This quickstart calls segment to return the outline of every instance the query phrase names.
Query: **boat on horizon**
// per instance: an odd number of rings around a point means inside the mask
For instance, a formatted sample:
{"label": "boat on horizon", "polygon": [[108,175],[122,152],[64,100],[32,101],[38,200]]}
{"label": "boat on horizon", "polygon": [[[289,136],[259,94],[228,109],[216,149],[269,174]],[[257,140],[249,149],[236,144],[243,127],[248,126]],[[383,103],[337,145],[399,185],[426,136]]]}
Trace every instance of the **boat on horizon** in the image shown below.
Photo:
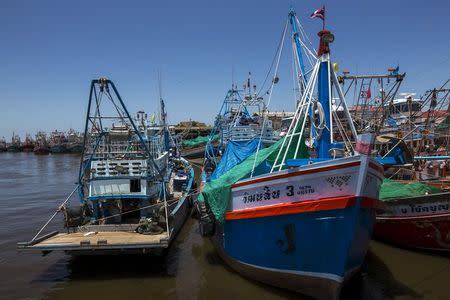
{"label": "boat on horizon", "polygon": [[13,133],[12,137],[11,142],[8,146],[7,144],[7,151],[10,152],[18,152],[22,151],[22,147],[20,137],[14,133]]}
{"label": "boat on horizon", "polygon": [[30,134],[27,133],[26,136],[24,143],[22,145],[22,151],[25,152],[33,152],[34,148],[35,147],[34,142]]}
{"label": "boat on horizon", "polygon": [[50,138],[49,146],[51,154],[62,154],[67,152],[67,140],[63,132],[59,132],[56,130],[51,133]]}
{"label": "boat on horizon", "polygon": [[79,154],[81,154],[83,147],[83,136],[78,131],[77,133],[74,129],[70,129],[67,133],[67,142],[66,149],[68,153]]}
{"label": "boat on horizon", "polygon": [[7,146],[6,141],[4,137],[0,138],[0,152],[6,152],[7,150]]}
{"label": "boat on horizon", "polygon": [[[199,214],[200,232],[211,239],[217,251],[225,262],[242,275],[267,284],[297,292],[318,299],[338,299],[343,285],[359,271],[364,261],[371,238],[377,210],[383,208],[378,199],[380,186],[383,178],[383,167],[369,155],[373,141],[373,135],[357,135],[330,57],[330,44],[335,39],[329,30],[319,31],[320,43],[318,53],[304,47],[308,42],[300,40],[305,34],[295,13],[292,9],[288,21],[292,30],[294,61],[296,68],[296,90],[299,94],[296,110],[286,134],[279,142],[267,148],[255,147],[251,154],[220,176],[212,180],[203,180],[201,193],[196,203]],[[342,113],[350,127],[351,137],[345,134],[332,104],[333,94],[339,97],[338,107],[342,107]],[[230,160],[224,155],[211,172],[213,174]],[[269,89],[270,94],[279,77],[275,70]],[[309,55],[310,70],[306,69],[302,55]],[[233,152],[237,153],[250,149],[236,146]],[[283,42],[287,29],[287,24],[282,37]],[[280,58],[282,46],[276,54]],[[225,152],[232,150],[229,144]],[[279,59],[274,69],[278,69]]]}
{"label": "boat on horizon", "polygon": [[45,132],[40,131],[36,133],[35,140],[35,146],[33,150],[34,154],[39,155],[46,155],[50,153],[50,150],[48,146],[47,139]]}

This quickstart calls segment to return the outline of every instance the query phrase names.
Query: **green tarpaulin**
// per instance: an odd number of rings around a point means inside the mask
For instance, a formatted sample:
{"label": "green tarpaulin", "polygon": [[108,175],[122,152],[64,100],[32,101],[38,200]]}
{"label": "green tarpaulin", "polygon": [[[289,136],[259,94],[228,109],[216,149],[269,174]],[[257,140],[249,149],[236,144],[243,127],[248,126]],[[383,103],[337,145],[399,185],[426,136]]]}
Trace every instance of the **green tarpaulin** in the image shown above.
{"label": "green tarpaulin", "polygon": [[[206,201],[219,222],[223,222],[224,215],[228,207],[231,196],[231,185],[242,179],[248,178],[250,176],[253,166],[256,154],[256,152],[231,169],[220,177],[206,184],[198,198],[199,201]],[[255,174],[270,170],[270,165],[274,162],[283,142],[283,138],[273,145],[267,148],[262,149],[259,151],[256,163]],[[308,151],[303,141],[302,140],[297,158],[307,158],[309,155]],[[287,159],[292,158],[295,150],[296,140],[294,138],[287,156]],[[287,148],[287,142],[285,146]]]}
{"label": "green tarpaulin", "polygon": [[402,198],[415,197],[430,194],[441,192],[441,189],[431,186],[429,186],[423,183],[418,182],[408,183],[403,183],[388,179],[384,178],[380,191],[380,200],[385,201],[390,201]]}
{"label": "green tarpaulin", "polygon": [[[192,147],[200,145],[205,144],[208,142],[209,138],[209,136],[199,136],[195,138],[188,140],[183,140],[182,142],[182,146],[187,147]],[[219,139],[219,135],[217,134],[212,137],[211,141],[216,141]]]}

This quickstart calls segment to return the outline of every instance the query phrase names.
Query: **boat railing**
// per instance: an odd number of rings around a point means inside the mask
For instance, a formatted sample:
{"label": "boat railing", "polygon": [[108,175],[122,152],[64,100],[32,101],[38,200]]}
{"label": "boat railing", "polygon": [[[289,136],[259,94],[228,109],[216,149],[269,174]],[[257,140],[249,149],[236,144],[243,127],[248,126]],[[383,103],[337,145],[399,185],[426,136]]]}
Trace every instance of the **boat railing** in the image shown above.
{"label": "boat railing", "polygon": [[257,139],[261,136],[261,137],[262,142],[267,143],[273,143],[277,141],[277,139],[273,132],[272,128],[268,127],[264,129],[261,135],[261,127],[258,125],[247,125],[243,126],[235,126],[228,129],[223,130],[224,140],[241,141],[247,141]]}
{"label": "boat railing", "polygon": [[142,160],[135,159],[133,160],[104,160],[92,161],[91,166],[91,179],[99,177],[124,176],[140,176],[144,177],[147,176],[147,160]]}
{"label": "boat railing", "polygon": [[[118,158],[125,157],[129,158],[130,156],[137,157],[147,157],[145,150],[139,142],[132,143],[126,142],[111,142],[109,143],[102,143],[97,146],[95,153],[94,158],[101,158],[105,159],[110,158]],[[163,149],[162,144],[158,142],[157,143],[153,142],[146,142],[146,144],[152,157],[155,158],[159,157],[163,153]],[[92,146],[87,148],[86,154],[91,155],[93,150]]]}

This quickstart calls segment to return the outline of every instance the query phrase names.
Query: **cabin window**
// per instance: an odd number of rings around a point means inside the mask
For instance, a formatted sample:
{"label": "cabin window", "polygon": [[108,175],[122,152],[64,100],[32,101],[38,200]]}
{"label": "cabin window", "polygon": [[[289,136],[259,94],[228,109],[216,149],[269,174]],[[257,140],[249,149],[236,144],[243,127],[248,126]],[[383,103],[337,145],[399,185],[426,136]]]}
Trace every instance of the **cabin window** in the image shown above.
{"label": "cabin window", "polygon": [[130,182],[130,192],[141,192],[141,186],[140,179],[131,179]]}

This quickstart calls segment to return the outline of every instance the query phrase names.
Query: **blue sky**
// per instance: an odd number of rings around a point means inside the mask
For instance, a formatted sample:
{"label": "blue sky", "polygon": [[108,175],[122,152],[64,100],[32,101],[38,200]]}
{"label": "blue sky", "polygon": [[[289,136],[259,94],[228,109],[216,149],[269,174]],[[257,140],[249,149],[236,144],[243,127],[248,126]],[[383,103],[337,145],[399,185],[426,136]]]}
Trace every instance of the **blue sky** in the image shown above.
{"label": "blue sky", "polygon": [[[158,94],[157,69],[163,69],[163,95],[166,99],[170,123],[191,119],[210,123],[233,79],[241,85],[250,70],[257,84],[262,82],[274,55],[290,6],[294,7],[310,38],[317,44],[315,33],[322,27],[319,19],[311,20],[308,16],[324,2],[327,10],[327,26],[336,36],[332,51],[333,60],[339,63],[341,70],[348,69],[354,74],[383,72],[389,67],[399,64],[401,70],[408,73],[401,90],[422,94],[425,90],[440,85],[449,77],[450,47],[448,14],[450,2],[442,0],[418,1],[344,1],[242,1],[199,1],[45,1],[1,0],[0,5],[0,123],[0,136],[10,137],[13,130],[22,135],[39,130],[67,129],[71,127],[81,129],[84,120],[90,79],[105,75],[115,82],[130,111],[156,111]],[[274,92],[272,109],[293,109],[291,65],[286,56],[281,65],[280,84]]]}

